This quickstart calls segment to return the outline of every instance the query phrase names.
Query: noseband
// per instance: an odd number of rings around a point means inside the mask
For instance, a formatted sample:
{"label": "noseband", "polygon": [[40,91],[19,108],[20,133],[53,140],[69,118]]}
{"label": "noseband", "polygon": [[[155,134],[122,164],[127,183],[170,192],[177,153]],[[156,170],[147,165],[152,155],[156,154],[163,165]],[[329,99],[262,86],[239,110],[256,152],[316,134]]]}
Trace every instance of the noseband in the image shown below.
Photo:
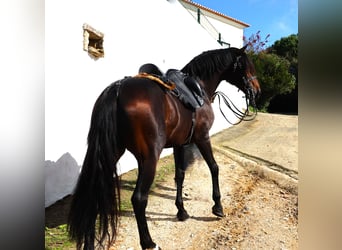
{"label": "noseband", "polygon": [[243,78],[245,82],[246,83],[250,83],[252,80],[257,79],[257,76],[252,76],[250,77],[247,79],[246,80],[244,76]]}
{"label": "noseband", "polygon": [[246,99],[250,100],[253,107],[256,108],[255,98],[255,94],[252,87],[252,83],[251,82],[255,79],[257,79],[257,76],[252,76],[248,78],[242,77],[242,78],[244,82],[245,86],[244,86],[246,90]]}

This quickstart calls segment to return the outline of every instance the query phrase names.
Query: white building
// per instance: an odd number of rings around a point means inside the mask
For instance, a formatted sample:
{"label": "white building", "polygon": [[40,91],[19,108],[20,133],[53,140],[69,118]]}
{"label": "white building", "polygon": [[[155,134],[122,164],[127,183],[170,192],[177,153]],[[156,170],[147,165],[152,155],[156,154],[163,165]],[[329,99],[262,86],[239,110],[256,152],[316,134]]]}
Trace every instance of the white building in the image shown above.
{"label": "white building", "polygon": [[243,46],[243,30],[249,27],[249,25],[243,22],[201,5],[189,0],[180,0],[180,2],[189,12],[200,25],[215,39],[223,46],[232,47],[237,47],[239,48]]}
{"label": "white building", "polygon": [[[45,206],[48,206],[72,192],[87,146],[86,142],[92,109],[95,101],[104,88],[114,81],[137,73],[139,66],[147,62],[154,63],[165,71],[170,68],[181,68],[195,56],[204,51],[222,47],[189,13],[189,8],[181,5],[188,1],[166,0],[130,0],[120,1],[100,0],[96,1],[88,0],[61,0],[57,1],[47,0],[45,4],[45,145],[45,188]],[[247,26],[241,22],[214,12],[202,6],[201,10],[219,31],[224,24],[223,30],[230,30],[231,34],[222,33],[224,41],[235,47],[241,47],[243,30]],[[241,108],[244,104],[241,92],[237,92],[234,86],[220,84],[226,93],[233,91],[231,97]],[[120,161],[121,171],[124,172],[136,167],[136,162],[128,153]],[[213,133],[229,126],[226,122],[216,119],[212,132]],[[164,154],[172,152],[167,150]]]}

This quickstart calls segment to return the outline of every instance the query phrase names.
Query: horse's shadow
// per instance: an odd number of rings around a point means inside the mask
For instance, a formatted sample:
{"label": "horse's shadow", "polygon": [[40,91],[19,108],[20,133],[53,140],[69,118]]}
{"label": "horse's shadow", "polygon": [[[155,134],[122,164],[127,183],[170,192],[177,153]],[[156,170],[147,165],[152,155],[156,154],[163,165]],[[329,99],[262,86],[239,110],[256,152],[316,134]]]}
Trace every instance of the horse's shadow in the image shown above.
{"label": "horse's shadow", "polygon": [[72,198],[71,194],[58,201],[54,204],[46,208],[45,209],[45,227],[52,228],[54,228],[67,223],[68,214],[69,212],[72,199]]}
{"label": "horse's shadow", "polygon": [[[159,197],[164,199],[175,200],[176,188],[174,188],[166,186],[159,184],[155,184],[156,189],[150,191],[149,195]],[[146,214],[147,220],[150,221],[164,221],[179,222],[178,218],[176,216],[176,208],[174,214],[162,213],[158,212],[148,211],[148,207],[147,206]],[[220,219],[221,218],[209,216],[190,216],[189,220],[190,219],[193,219],[198,221],[207,222],[216,221]],[[121,212],[120,216],[129,217],[133,217],[134,215],[133,210],[124,210],[126,211],[121,211]],[[122,189],[124,189],[132,191],[135,189],[130,186],[126,185],[125,186],[125,181],[123,181],[124,185],[123,184]],[[167,194],[160,192],[157,190],[173,191],[174,195]],[[192,200],[184,196],[183,201],[190,200]]]}
{"label": "horse's shadow", "polygon": [[[151,221],[155,222],[159,221],[180,222],[176,216],[175,214],[162,213],[149,211],[146,211],[146,215],[147,221]],[[211,222],[220,220],[220,218],[219,217],[207,216],[190,216],[189,220],[190,219],[191,219],[204,222]],[[121,211],[121,212],[120,216],[125,217],[134,217],[134,215],[133,211],[129,210],[124,210],[126,211]]]}
{"label": "horse's shadow", "polygon": [[[45,227],[54,228],[67,223],[68,215],[72,199],[72,195],[69,195],[53,204],[53,205],[45,209]],[[149,221],[166,221],[177,222],[179,221],[176,216],[176,214],[160,213],[151,211],[147,211],[146,215]],[[159,197],[163,199],[175,200],[175,195],[166,194],[158,191],[158,190],[173,191],[176,193],[176,188],[166,186],[159,184],[155,184],[156,189],[150,192],[150,196],[154,196]],[[191,216],[190,219],[207,222],[214,221],[218,219],[214,217],[201,217]],[[130,217],[134,216],[132,208],[127,210],[121,210],[120,216],[126,217]],[[127,183],[123,180],[122,187],[123,190],[133,191],[135,187],[132,187],[131,183]],[[184,200],[191,200],[185,197]]]}
{"label": "horse's shadow", "polygon": [[[149,196],[153,196],[160,197],[164,199],[175,200],[176,188],[172,188],[167,186],[164,186],[160,184],[155,184],[156,189],[152,189],[149,193]],[[135,183],[135,181],[133,181],[121,180],[121,189],[133,192],[134,190],[133,183]],[[174,193],[174,195],[166,194],[161,192],[155,191],[158,190],[173,191]],[[188,198],[184,197],[183,200],[189,200]]]}

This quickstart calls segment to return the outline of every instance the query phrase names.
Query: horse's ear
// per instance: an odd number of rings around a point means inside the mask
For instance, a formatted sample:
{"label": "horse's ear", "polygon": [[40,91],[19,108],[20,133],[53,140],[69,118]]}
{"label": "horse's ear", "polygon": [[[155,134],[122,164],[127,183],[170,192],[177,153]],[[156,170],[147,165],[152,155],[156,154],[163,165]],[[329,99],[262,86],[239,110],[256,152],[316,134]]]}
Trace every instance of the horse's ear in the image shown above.
{"label": "horse's ear", "polygon": [[246,45],[239,50],[243,53],[244,53],[248,45],[249,44]]}

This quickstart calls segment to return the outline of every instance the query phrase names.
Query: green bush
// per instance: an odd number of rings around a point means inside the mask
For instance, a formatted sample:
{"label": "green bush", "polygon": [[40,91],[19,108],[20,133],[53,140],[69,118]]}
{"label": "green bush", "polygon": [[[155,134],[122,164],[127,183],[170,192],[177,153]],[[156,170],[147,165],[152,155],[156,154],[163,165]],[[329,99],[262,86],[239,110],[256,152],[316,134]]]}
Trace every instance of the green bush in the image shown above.
{"label": "green bush", "polygon": [[266,109],[270,101],[275,95],[289,93],[295,88],[296,84],[296,80],[294,75],[289,72],[290,62],[286,59],[275,54],[269,54],[262,52],[256,54],[256,53],[251,52],[249,56],[252,60],[255,66],[256,72],[261,88],[262,93],[260,97],[257,101],[257,105],[260,110]]}

